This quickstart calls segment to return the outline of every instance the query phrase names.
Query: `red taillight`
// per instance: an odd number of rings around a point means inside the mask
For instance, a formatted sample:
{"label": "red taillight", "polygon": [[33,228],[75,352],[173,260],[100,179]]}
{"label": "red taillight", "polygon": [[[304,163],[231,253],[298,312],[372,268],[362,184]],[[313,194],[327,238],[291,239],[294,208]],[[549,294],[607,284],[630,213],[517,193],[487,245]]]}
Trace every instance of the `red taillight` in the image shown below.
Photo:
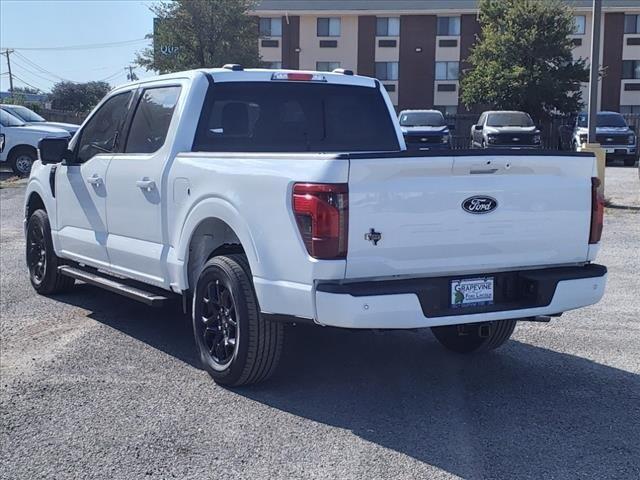
{"label": "red taillight", "polygon": [[600,180],[596,177],[592,177],[591,181],[592,185],[592,199],[591,222],[589,244],[595,244],[600,242],[603,228],[604,204],[604,196],[599,192]]}
{"label": "red taillight", "polygon": [[348,184],[324,184],[298,183],[293,186],[293,209],[297,224],[308,253],[314,258],[323,259],[335,259],[346,258],[348,238]]}

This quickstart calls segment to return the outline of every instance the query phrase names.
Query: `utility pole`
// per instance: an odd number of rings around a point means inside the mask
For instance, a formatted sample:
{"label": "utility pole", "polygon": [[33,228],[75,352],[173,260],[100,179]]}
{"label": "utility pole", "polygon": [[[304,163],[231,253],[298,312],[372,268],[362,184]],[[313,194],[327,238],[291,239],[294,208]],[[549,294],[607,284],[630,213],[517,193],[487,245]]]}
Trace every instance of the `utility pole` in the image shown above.
{"label": "utility pole", "polygon": [[600,49],[602,0],[593,0],[592,23],[592,38],[590,62],[590,74],[588,120],[588,131],[587,144],[582,146],[581,151],[593,152],[597,161],[597,169],[599,182],[598,187],[598,192],[604,196],[605,180],[606,151],[597,142],[596,132],[598,105],[598,85],[600,66]]}
{"label": "utility pole", "polygon": [[127,78],[129,81],[135,81],[139,79],[133,70],[135,68],[131,65],[125,67],[125,71],[129,70],[128,71]]}
{"label": "utility pole", "polygon": [[596,131],[598,103],[598,88],[600,57],[601,6],[602,6],[601,0],[593,0],[592,31],[592,38],[590,62],[590,84],[589,101],[588,124],[588,143],[596,143]]}
{"label": "utility pole", "polygon": [[7,59],[8,72],[9,76],[9,85],[10,83],[9,91],[13,97],[13,78],[11,69],[10,58],[10,54],[14,52],[14,50],[11,50],[7,49],[3,52]]}

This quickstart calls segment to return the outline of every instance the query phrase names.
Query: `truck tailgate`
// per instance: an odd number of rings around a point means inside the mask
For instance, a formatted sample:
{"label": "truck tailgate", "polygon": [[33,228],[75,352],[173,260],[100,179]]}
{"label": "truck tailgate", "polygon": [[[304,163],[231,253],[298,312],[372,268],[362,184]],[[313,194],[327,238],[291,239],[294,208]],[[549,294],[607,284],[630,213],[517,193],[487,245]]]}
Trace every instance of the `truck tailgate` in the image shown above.
{"label": "truck tailgate", "polygon": [[[591,180],[594,170],[594,157],[577,156],[514,155],[476,155],[381,158],[360,156],[351,158],[349,178],[349,243],[345,278],[354,278],[477,273],[536,266],[578,263],[587,261],[591,208]],[[465,201],[475,196],[490,198],[479,202],[492,205],[491,198],[498,203],[493,210],[482,213],[471,213],[462,208]],[[473,202],[467,202],[467,208],[474,212]]]}

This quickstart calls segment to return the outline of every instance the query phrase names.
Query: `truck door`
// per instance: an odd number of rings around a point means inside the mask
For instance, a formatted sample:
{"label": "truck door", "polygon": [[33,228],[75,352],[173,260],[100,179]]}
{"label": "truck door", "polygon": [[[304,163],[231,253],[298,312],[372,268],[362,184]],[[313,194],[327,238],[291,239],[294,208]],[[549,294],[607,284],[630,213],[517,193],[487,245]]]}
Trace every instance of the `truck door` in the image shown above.
{"label": "truck door", "polygon": [[168,235],[163,210],[167,204],[168,187],[163,174],[167,159],[171,157],[172,145],[170,141],[165,141],[181,89],[180,85],[147,86],[136,99],[130,128],[124,143],[122,152],[114,156],[107,171],[107,182],[111,189],[107,201],[107,219],[109,234],[107,245],[112,271],[149,283],[165,287],[168,277],[166,270],[166,257],[168,249]]}
{"label": "truck door", "polygon": [[107,169],[118,143],[119,134],[124,125],[132,95],[130,91],[117,94],[107,99],[91,117],[76,137],[76,144],[71,146],[75,155],[75,159],[59,166],[56,172],[57,230],[54,234],[57,238],[59,249],[62,256],[97,267],[109,267],[109,260],[106,245],[107,235],[106,200],[111,191],[105,180]]}

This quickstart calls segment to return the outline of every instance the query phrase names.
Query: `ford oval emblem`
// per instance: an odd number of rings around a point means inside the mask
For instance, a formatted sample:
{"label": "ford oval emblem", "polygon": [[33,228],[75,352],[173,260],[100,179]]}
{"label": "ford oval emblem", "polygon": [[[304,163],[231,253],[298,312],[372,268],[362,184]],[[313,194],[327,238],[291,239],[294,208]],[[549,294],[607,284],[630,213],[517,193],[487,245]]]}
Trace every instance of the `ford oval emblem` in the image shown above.
{"label": "ford oval emblem", "polygon": [[462,202],[462,208],[467,212],[473,214],[485,214],[497,209],[498,203],[494,198],[486,196],[474,196],[466,199]]}

